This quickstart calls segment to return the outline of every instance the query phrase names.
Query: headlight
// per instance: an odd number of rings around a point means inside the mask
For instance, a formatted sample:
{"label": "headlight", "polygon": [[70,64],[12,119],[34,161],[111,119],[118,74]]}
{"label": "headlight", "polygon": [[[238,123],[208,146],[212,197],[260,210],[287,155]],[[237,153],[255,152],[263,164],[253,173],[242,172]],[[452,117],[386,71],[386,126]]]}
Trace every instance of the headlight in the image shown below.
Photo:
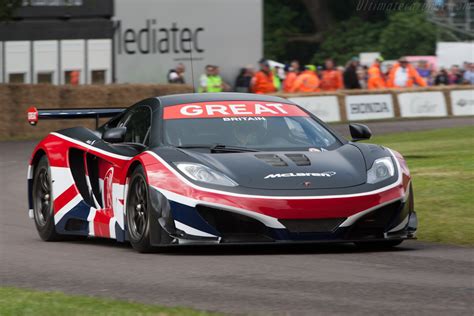
{"label": "headlight", "polygon": [[367,175],[367,183],[374,184],[380,182],[389,178],[393,176],[395,172],[395,169],[391,157],[383,157],[385,158],[380,158],[374,161],[372,167],[368,170]]}
{"label": "headlight", "polygon": [[187,176],[193,180],[208,183],[219,185],[228,186],[238,186],[235,182],[225,175],[201,164],[193,163],[176,162],[178,163],[174,163],[178,168],[182,172]]}

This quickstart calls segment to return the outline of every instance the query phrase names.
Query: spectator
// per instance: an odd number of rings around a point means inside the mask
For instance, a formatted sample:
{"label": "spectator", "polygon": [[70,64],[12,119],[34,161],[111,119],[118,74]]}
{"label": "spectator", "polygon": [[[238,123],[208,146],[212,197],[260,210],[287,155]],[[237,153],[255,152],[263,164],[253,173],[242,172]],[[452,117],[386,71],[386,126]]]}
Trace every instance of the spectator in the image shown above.
{"label": "spectator", "polygon": [[319,91],[320,81],[316,73],[316,66],[312,65],[306,65],[304,71],[300,74],[299,74],[289,92],[315,92]]}
{"label": "spectator", "polygon": [[179,63],[176,67],[175,69],[171,69],[168,74],[168,82],[172,84],[184,84],[185,82],[184,76],[185,70],[185,66],[181,63]]}
{"label": "spectator", "polygon": [[359,83],[362,89],[367,89],[368,75],[368,67],[365,65],[361,66],[359,66],[357,70],[358,80],[359,78]]}
{"label": "spectator", "polygon": [[360,86],[359,78],[357,73],[357,69],[359,65],[359,60],[357,57],[353,57],[348,63],[345,70],[344,71],[343,75],[344,87],[347,89],[361,89],[361,84]]}
{"label": "spectator", "polygon": [[276,90],[277,91],[281,90],[282,81],[283,81],[281,77],[280,79],[280,72],[281,68],[279,66],[275,66],[272,70],[273,76],[273,80],[274,86]]}
{"label": "spectator", "polygon": [[415,83],[419,86],[425,87],[427,85],[423,78],[419,74],[415,68],[411,65],[405,57],[400,58],[398,63],[396,63],[390,71],[389,76],[389,85],[392,87],[413,87]]}
{"label": "spectator", "polygon": [[208,88],[209,76],[210,78],[213,74],[213,66],[211,65],[206,65],[205,68],[205,73],[200,76],[199,83],[199,92],[202,93],[208,92]]}
{"label": "spectator", "polygon": [[286,92],[290,92],[300,71],[300,65],[298,61],[297,60],[293,60],[290,65],[286,70],[286,77],[283,84],[283,91]]}
{"label": "spectator", "polygon": [[320,86],[322,90],[331,91],[337,90],[343,88],[343,81],[341,72],[339,70],[335,69],[334,61],[331,59],[327,59],[325,62],[325,69],[322,73],[322,77]]}
{"label": "spectator", "polygon": [[474,85],[474,63],[470,63],[465,69],[464,76],[463,74],[464,83]]}
{"label": "spectator", "polygon": [[371,66],[368,71],[368,77],[367,88],[370,89],[382,89],[386,87],[386,84],[385,80],[384,75],[381,70],[381,62],[383,62],[384,58],[380,56],[376,58],[374,62]]}
{"label": "spectator", "polygon": [[449,76],[445,68],[441,68],[439,72],[436,76],[434,82],[435,85],[449,85],[450,81],[449,80]]}
{"label": "spectator", "polygon": [[204,92],[212,93],[216,93],[230,90],[228,85],[224,82],[219,72],[219,67],[214,65],[207,65],[205,68],[205,74],[201,75],[200,80],[200,85],[199,92],[203,93]]}
{"label": "spectator", "polygon": [[274,84],[273,74],[270,68],[268,61],[264,59],[259,61],[260,70],[253,76],[251,83],[251,89],[254,93],[261,94],[277,92],[275,87]]}
{"label": "spectator", "polygon": [[238,92],[246,93],[250,92],[250,86],[252,78],[254,74],[254,69],[252,65],[247,65],[246,67],[241,69],[240,73],[236,80],[235,85],[235,91]]}
{"label": "spectator", "polygon": [[419,61],[418,65],[417,70],[419,74],[425,81],[428,85],[430,83],[432,70],[431,71],[430,66],[428,62],[424,60],[420,61]]}
{"label": "spectator", "polygon": [[452,65],[449,74],[450,84],[461,84],[463,81],[463,76],[460,69],[458,65]]}

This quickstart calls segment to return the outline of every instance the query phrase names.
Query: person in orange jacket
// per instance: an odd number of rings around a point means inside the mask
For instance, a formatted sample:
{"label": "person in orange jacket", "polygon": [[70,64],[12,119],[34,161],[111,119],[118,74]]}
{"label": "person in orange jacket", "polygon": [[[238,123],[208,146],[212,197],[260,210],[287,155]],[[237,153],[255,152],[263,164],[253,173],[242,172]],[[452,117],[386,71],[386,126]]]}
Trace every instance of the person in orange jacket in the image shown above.
{"label": "person in orange jacket", "polygon": [[286,75],[285,79],[283,83],[283,91],[287,93],[290,92],[300,72],[300,66],[298,61],[294,59],[291,63]]}
{"label": "person in orange jacket", "polygon": [[415,83],[419,86],[423,87],[428,86],[426,82],[419,74],[416,68],[411,65],[406,58],[403,57],[399,59],[399,62],[394,65],[389,74],[388,82],[390,87],[413,87]]}
{"label": "person in orange jacket", "polygon": [[306,65],[304,71],[297,77],[293,86],[291,87],[290,92],[315,92],[319,91],[320,81],[316,73],[316,67],[313,65]]}
{"label": "person in orange jacket", "polygon": [[384,76],[381,70],[381,62],[383,62],[383,58],[380,56],[376,58],[374,62],[368,70],[368,80],[367,85],[368,89],[381,89],[386,88],[386,84]]}
{"label": "person in orange jacket", "polygon": [[325,70],[323,70],[322,75],[320,87],[322,90],[331,91],[342,89],[344,85],[343,84],[343,79],[341,71],[340,71],[335,67],[334,62],[332,59],[327,59],[325,62]]}
{"label": "person in orange jacket", "polygon": [[276,88],[274,84],[274,80],[272,70],[271,72],[270,66],[267,60],[263,59],[259,63],[260,67],[260,71],[255,74],[251,81],[251,89],[254,93],[259,94],[264,94],[276,92]]}

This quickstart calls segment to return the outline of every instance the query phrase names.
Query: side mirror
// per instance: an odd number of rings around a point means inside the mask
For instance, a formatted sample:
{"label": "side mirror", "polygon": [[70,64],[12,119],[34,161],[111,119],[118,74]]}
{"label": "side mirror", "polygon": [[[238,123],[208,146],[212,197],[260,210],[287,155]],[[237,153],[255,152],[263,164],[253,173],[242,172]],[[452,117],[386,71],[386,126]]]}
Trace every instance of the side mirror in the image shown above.
{"label": "side mirror", "polygon": [[110,143],[119,143],[124,141],[125,140],[125,136],[127,129],[126,127],[114,127],[116,128],[111,128],[105,131],[102,137],[103,140]]}
{"label": "side mirror", "polygon": [[371,138],[372,134],[372,133],[368,126],[367,126],[363,124],[353,123],[349,125],[350,133],[353,141],[367,140]]}

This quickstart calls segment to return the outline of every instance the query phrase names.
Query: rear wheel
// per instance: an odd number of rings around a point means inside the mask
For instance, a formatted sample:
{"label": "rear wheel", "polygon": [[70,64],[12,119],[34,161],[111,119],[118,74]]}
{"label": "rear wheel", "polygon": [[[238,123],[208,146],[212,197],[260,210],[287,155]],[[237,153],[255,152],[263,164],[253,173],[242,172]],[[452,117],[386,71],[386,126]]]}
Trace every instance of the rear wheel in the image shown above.
{"label": "rear wheel", "polygon": [[142,166],[138,166],[133,172],[131,177],[128,194],[126,208],[126,215],[127,229],[130,242],[133,248],[140,252],[149,252],[153,250],[150,238],[150,208],[148,186]]}
{"label": "rear wheel", "polygon": [[378,250],[389,249],[399,245],[404,241],[402,240],[388,240],[384,241],[375,241],[369,242],[371,241],[363,242],[356,242],[355,245],[362,249],[371,249]]}
{"label": "rear wheel", "polygon": [[46,156],[42,156],[35,168],[33,180],[33,188],[32,192],[33,200],[33,210],[35,225],[39,235],[44,241],[53,241],[60,240],[61,237],[55,230],[53,205],[52,190],[52,186],[49,163]]}

